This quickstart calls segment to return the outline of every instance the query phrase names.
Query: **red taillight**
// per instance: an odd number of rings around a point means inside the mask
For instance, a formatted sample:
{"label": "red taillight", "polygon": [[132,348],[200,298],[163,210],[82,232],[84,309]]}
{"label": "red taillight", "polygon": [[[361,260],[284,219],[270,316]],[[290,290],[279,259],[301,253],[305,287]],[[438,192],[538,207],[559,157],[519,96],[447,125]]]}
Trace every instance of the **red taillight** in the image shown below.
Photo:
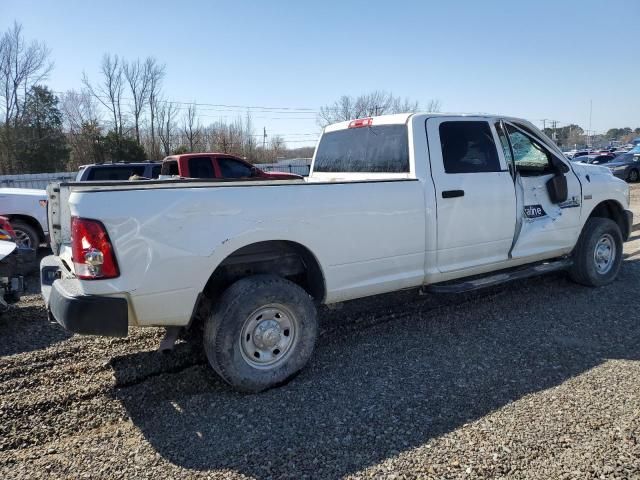
{"label": "red taillight", "polygon": [[76,276],[81,279],[105,279],[119,277],[119,271],[111,243],[108,235],[104,226],[100,221],[73,217],[71,224],[72,256]]}
{"label": "red taillight", "polygon": [[7,218],[5,217],[0,217],[0,240],[14,240],[16,237],[15,232],[11,226]]}
{"label": "red taillight", "polygon": [[353,120],[349,123],[348,128],[357,128],[371,126],[373,122],[373,118],[362,118],[364,119],[359,119]]}

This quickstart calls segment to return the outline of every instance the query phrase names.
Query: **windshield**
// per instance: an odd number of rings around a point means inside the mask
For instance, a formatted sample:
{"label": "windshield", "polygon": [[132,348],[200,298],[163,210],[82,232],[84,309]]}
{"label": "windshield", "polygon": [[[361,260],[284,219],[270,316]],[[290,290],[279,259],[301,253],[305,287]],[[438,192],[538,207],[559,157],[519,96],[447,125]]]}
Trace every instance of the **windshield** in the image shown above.
{"label": "windshield", "polygon": [[382,125],[378,126],[345,129],[324,134],[318,146],[314,166],[314,172],[352,172],[375,173],[402,173],[409,172],[408,133],[407,125]]}

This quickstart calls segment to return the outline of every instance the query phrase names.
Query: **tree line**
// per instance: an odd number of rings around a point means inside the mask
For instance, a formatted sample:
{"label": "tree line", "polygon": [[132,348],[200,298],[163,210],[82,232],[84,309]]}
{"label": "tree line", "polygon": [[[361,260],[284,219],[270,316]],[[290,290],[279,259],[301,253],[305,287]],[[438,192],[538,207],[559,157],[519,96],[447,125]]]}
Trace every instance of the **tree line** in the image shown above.
{"label": "tree line", "polygon": [[166,100],[162,89],[167,67],[152,57],[130,61],[117,55],[106,54],[102,57],[98,78],[82,77],[82,89],[55,93],[45,83],[54,66],[50,51],[43,42],[26,40],[21,24],[15,23],[0,37],[0,174],[43,172],[74,170],[81,164],[156,159],[175,153],[217,151],[243,156],[253,162],[268,162],[280,157],[300,155],[311,156],[312,148],[288,150],[283,137],[272,134],[266,143],[255,133],[250,113],[229,122],[219,121],[203,125],[199,119],[197,103],[188,104]]}
{"label": "tree line", "polygon": [[603,144],[614,141],[624,144],[629,143],[635,138],[640,136],[640,127],[633,130],[630,127],[609,129],[606,133],[596,135],[590,134],[577,124],[571,124],[562,127],[554,128],[543,128],[544,133],[554,140],[559,146],[564,147],[584,146],[589,143],[596,144]]}
{"label": "tree line", "polygon": [[[280,158],[311,157],[314,147],[288,149],[284,137],[277,135],[256,134],[250,112],[231,121],[201,122],[197,104],[168,100],[162,90],[167,66],[153,57],[131,60],[108,53],[103,55],[97,77],[82,74],[80,89],[56,93],[45,84],[54,67],[49,49],[43,42],[26,39],[21,25],[15,22],[8,30],[0,35],[0,168],[0,174],[33,173],[76,170],[82,164],[124,161],[158,160],[170,154],[209,151],[218,151],[242,156],[254,163],[272,162]],[[418,102],[383,91],[376,91],[363,95],[342,97],[317,111],[317,122],[320,127],[339,121],[385,114],[419,111]],[[439,111],[440,101],[432,100],[426,106],[427,111]]]}

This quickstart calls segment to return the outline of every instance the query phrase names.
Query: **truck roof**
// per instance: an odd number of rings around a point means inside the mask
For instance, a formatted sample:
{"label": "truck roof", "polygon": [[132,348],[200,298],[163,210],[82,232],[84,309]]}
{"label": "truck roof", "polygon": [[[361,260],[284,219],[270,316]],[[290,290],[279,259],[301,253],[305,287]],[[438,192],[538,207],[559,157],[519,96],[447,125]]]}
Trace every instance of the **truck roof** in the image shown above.
{"label": "truck roof", "polygon": [[[530,123],[523,119],[501,115],[485,113],[460,113],[440,112],[436,113],[432,112],[418,112],[414,113],[407,113],[384,115],[369,117],[371,121],[370,125],[379,125],[404,124],[408,122],[410,118],[417,116],[421,116],[425,118],[436,117],[475,117],[496,118],[496,117],[523,122]],[[350,123],[355,120],[349,120],[327,125],[324,129],[325,133],[349,128]]]}

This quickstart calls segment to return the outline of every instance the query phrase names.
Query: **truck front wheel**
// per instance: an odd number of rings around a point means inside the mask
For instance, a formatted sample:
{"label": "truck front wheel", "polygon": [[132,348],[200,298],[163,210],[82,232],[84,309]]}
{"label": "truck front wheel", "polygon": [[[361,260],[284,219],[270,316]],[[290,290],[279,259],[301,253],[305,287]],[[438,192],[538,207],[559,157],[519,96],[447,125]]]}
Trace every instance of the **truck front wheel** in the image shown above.
{"label": "truck front wheel", "polygon": [[210,364],[219,375],[236,389],[247,392],[258,392],[287,382],[305,366],[312,354],[317,336],[317,313],[311,296],[299,286],[283,278],[271,275],[257,275],[239,280],[227,289],[216,304],[204,327],[204,348]]}
{"label": "truck front wheel", "polygon": [[618,226],[615,222],[607,218],[593,217],[588,220],[583,229],[573,254],[574,263],[569,273],[571,277],[575,282],[588,286],[596,287],[611,283],[617,275],[621,265],[623,249],[622,235]]}

